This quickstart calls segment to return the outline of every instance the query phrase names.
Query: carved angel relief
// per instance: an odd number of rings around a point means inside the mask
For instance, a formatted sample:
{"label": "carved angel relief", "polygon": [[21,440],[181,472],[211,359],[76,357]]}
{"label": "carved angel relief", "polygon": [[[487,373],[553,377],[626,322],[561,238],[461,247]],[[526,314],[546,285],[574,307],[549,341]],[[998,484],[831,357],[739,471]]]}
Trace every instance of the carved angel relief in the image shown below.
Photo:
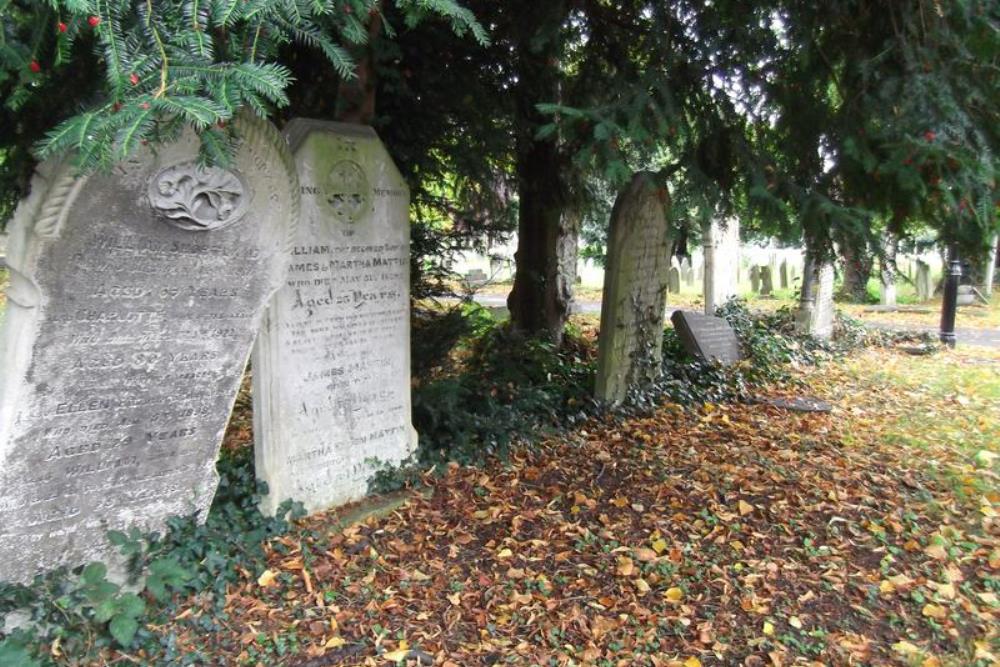
{"label": "carved angel relief", "polygon": [[187,231],[209,231],[221,229],[240,220],[248,210],[253,195],[240,173],[216,167],[201,167],[192,161],[165,168],[158,172],[149,184],[149,197],[152,207],[167,219],[169,224]]}

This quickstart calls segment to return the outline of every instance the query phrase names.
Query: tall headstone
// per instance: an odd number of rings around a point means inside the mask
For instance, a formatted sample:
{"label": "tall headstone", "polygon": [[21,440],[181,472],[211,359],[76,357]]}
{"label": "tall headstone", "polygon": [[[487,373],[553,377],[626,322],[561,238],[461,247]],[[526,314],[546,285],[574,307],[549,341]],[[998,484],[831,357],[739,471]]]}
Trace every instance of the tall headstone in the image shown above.
{"label": "tall headstone", "polygon": [[619,196],[612,211],[602,304],[597,373],[595,395],[600,399],[617,403],[624,399],[630,386],[648,384],[659,375],[660,369],[671,246],[666,212],[669,202],[665,190],[656,186],[653,173],[639,172]]}
{"label": "tall headstone", "polygon": [[788,289],[790,284],[789,275],[789,267],[787,259],[783,259],[779,268],[779,282],[781,289]]}
{"label": "tall headstone", "polygon": [[298,181],[286,142],[269,123],[244,117],[235,126],[242,137],[231,168],[197,167],[198,138],[187,131],[177,142],[147,150],[105,172],[77,178],[70,164],[44,163],[34,179],[30,197],[20,205],[11,226],[10,285],[0,347],[0,580],[25,581],[41,570],[98,559],[115,560],[105,537],[109,529],[163,530],[168,516],[206,514],[217,486],[216,457],[266,303],[284,276],[298,215]]}
{"label": "tall headstone", "polygon": [[694,272],[690,258],[684,258],[681,263],[681,280],[684,285],[689,287],[694,285]]}
{"label": "tall headstone", "polygon": [[916,285],[917,297],[920,302],[925,302],[929,300],[933,293],[933,286],[930,269],[930,265],[921,259],[916,259],[916,277],[915,281]]}
{"label": "tall headstone", "polygon": [[753,265],[750,270],[750,274],[751,288],[754,293],[760,293],[761,285],[761,270],[759,265]]}
{"label": "tall headstone", "polygon": [[896,306],[896,275],[895,266],[898,242],[893,235],[886,234],[883,244],[883,255],[880,261],[881,268],[880,273],[881,290],[880,299],[881,304],[885,306]]}
{"label": "tall headstone", "polygon": [[681,289],[681,273],[679,267],[673,266],[669,269],[668,280],[668,292],[675,294],[679,294]]}
{"label": "tall headstone", "polygon": [[810,334],[819,338],[828,338],[832,335],[834,314],[833,304],[834,270],[832,263],[827,262],[819,263],[807,258],[805,270],[806,278],[803,282],[803,289],[796,319],[797,328],[800,332]]}
{"label": "tall headstone", "polygon": [[295,119],[285,129],[301,179],[302,221],[295,239],[286,284],[275,294],[254,350],[254,404],[257,474],[270,488],[261,508],[272,515],[282,501],[290,498],[303,503],[308,510],[319,510],[363,497],[376,462],[399,463],[414,451],[417,437],[410,420],[409,189],[373,129],[363,126]]}
{"label": "tall headstone", "polygon": [[702,226],[704,250],[704,289],[705,311],[706,315],[714,315],[716,308],[738,293],[739,267],[740,263],[739,250],[739,224],[738,219],[732,218],[726,221],[715,220]]}
{"label": "tall headstone", "polygon": [[760,274],[761,288],[760,292],[762,296],[772,296],[774,290],[772,268],[768,265],[760,267]]}

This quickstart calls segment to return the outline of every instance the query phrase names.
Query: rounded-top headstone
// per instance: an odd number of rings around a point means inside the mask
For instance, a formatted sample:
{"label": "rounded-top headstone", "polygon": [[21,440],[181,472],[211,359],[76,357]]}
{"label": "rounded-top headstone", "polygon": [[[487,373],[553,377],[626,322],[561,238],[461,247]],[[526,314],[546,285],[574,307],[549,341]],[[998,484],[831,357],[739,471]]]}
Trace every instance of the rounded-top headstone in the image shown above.
{"label": "rounded-top headstone", "polygon": [[43,164],[33,181],[31,196],[20,205],[11,227],[10,284],[0,346],[0,580],[25,581],[41,570],[114,557],[105,535],[111,529],[164,530],[167,517],[178,515],[206,516],[217,486],[216,458],[252,344],[269,297],[281,282],[298,217],[298,183],[288,146],[269,122],[241,117],[235,126],[241,138],[231,167],[199,167],[197,137],[188,130],[174,143],[143,150],[107,172],[78,177],[68,162]]}

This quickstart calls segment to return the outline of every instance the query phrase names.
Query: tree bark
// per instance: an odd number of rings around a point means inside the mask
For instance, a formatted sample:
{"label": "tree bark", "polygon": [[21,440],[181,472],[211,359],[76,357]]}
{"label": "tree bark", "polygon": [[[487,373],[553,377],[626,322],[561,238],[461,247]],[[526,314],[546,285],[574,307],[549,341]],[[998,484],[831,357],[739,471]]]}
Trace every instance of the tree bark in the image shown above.
{"label": "tree bark", "polygon": [[567,262],[576,262],[575,241],[570,253],[567,247],[567,235],[575,238],[579,228],[579,217],[570,205],[566,175],[569,166],[561,153],[557,134],[541,139],[537,137],[538,129],[553,120],[537,111],[537,103],[558,102],[561,76],[559,62],[562,50],[562,25],[568,12],[568,4],[560,0],[550,0],[544,3],[533,3],[532,21],[522,21],[517,36],[518,81],[514,91],[516,106],[516,165],[519,195],[518,246],[515,256],[516,268],[513,288],[507,301],[513,327],[522,333],[541,336],[559,343],[570,311],[574,268],[567,267]]}
{"label": "tree bark", "polygon": [[[351,79],[343,79],[338,87],[335,119],[340,122],[371,125],[375,117],[376,103],[377,73],[375,59],[376,42],[381,34],[382,26],[382,18],[376,10],[369,14],[368,35],[368,42],[351,51],[356,63],[355,77]],[[375,6],[380,12],[381,2]]]}
{"label": "tree bark", "polygon": [[867,286],[872,274],[874,265],[874,257],[864,242],[849,238],[844,238],[841,243],[841,253],[844,260],[844,278],[841,293],[845,298],[857,303],[866,303],[869,299]]}

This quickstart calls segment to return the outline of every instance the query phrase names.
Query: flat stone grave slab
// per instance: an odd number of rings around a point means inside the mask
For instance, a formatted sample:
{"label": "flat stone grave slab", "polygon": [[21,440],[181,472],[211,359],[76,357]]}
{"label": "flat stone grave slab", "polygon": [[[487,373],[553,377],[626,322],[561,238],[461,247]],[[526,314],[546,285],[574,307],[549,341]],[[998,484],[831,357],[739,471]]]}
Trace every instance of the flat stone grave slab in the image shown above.
{"label": "flat stone grave slab", "polygon": [[78,178],[70,163],[43,163],[33,181],[31,195],[19,207],[10,229],[8,301],[0,334],[0,580],[25,582],[41,571],[100,560],[116,564],[116,551],[106,540],[107,530],[136,528],[162,532],[169,516],[205,516],[217,489],[216,457],[266,303],[284,275],[298,208],[297,179],[286,143],[274,127],[255,118],[235,121],[241,138],[231,168],[198,167],[198,137],[188,131],[176,142],[146,150],[104,172]]}
{"label": "flat stone grave slab", "polygon": [[828,402],[814,397],[800,396],[794,396],[790,397],[756,397],[753,402],[761,403],[782,409],[798,412],[815,413],[827,413],[832,411],[832,405]]}
{"label": "flat stone grave slab", "polygon": [[417,437],[411,423],[409,251],[409,190],[373,129],[364,126],[295,119],[285,129],[301,178],[302,220],[295,240],[287,280],[274,297],[256,346],[254,360],[254,408],[257,474],[270,487],[261,509],[272,515],[286,498],[301,502],[310,511],[318,511],[361,498],[367,491],[368,481],[381,463],[397,464],[414,452]]}
{"label": "flat stone grave slab", "polygon": [[734,331],[724,318],[677,310],[671,314],[671,321],[686,351],[698,359],[705,361],[717,361],[725,365],[732,365],[740,362],[742,358],[739,341]]}

